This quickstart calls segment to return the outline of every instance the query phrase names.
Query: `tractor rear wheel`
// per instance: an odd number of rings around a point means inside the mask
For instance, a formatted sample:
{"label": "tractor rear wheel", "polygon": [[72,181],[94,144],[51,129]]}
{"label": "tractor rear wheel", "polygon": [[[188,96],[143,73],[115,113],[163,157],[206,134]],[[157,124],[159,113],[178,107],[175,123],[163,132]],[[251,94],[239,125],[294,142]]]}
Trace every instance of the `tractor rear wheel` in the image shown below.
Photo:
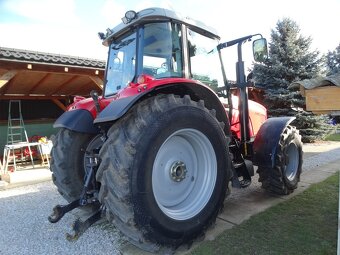
{"label": "tractor rear wheel", "polygon": [[281,136],[277,150],[275,160],[275,164],[273,168],[269,168],[259,167],[257,172],[259,173],[259,182],[262,182],[262,187],[270,192],[281,195],[286,195],[292,193],[297,187],[300,177],[302,166],[302,155],[303,157],[301,137],[295,127],[287,126]]}
{"label": "tractor rear wheel", "polygon": [[214,117],[214,112],[206,109],[203,101],[197,102],[192,101],[188,95],[182,98],[171,95],[159,95],[153,98],[145,100],[136,106],[124,117],[110,128],[107,140],[100,151],[101,163],[97,173],[97,179],[101,184],[99,195],[100,202],[106,206],[108,219],[127,236],[131,243],[145,250],[154,251],[161,246],[175,248],[184,243],[189,243],[202,234],[216,219],[218,213],[222,207],[231,171],[229,167],[228,150],[228,140],[223,131],[223,125]]}
{"label": "tractor rear wheel", "polygon": [[55,185],[56,185],[59,192],[69,203],[80,198],[84,183],[84,176],[86,172],[86,162],[85,151],[95,149],[100,147],[102,143],[98,136],[91,134],[81,133],[69,130],[70,129],[61,128],[55,138],[53,147],[51,153],[51,170],[53,173],[52,178]]}

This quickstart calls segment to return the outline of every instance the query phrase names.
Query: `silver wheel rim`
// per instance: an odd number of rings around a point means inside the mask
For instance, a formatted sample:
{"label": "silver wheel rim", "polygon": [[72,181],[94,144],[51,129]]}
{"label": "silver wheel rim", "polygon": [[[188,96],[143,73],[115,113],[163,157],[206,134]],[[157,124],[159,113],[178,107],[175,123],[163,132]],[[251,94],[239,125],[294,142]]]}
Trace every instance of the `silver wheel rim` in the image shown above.
{"label": "silver wheel rim", "polygon": [[295,177],[298,171],[299,163],[299,152],[297,147],[294,143],[290,143],[286,150],[285,156],[286,160],[286,167],[285,172],[286,178],[290,181],[294,180]]}
{"label": "silver wheel rim", "polygon": [[213,192],[215,186],[217,175],[217,161],[214,149],[208,138],[200,131],[193,129],[181,129],[170,136],[161,146],[157,154],[153,165],[152,176],[152,183],[153,193],[158,206],[164,214],[173,219],[178,220],[184,220],[189,219],[199,214],[209,201]]}

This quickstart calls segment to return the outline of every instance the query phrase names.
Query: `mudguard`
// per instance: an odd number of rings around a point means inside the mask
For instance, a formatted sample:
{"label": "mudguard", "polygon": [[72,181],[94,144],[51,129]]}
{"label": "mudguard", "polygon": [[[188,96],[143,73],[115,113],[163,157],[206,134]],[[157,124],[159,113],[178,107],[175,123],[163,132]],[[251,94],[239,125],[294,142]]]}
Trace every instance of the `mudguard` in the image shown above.
{"label": "mudguard", "polygon": [[118,119],[124,115],[138,100],[146,94],[145,92],[136,95],[123,98],[112,101],[106,108],[101,111],[94,121],[95,124],[112,121],[114,121]]}
{"label": "mudguard", "polygon": [[277,149],[281,135],[288,124],[289,125],[296,117],[274,117],[266,120],[261,127],[257,134],[253,144],[254,157],[253,160],[254,165],[265,167],[274,167],[275,162],[274,161],[277,151]]}
{"label": "mudguard", "polygon": [[90,112],[84,109],[78,109],[76,110],[68,111],[62,114],[55,122],[53,126],[55,128],[66,128],[75,131],[83,133],[88,133],[95,134],[99,133],[99,129],[93,125],[93,118]]}
{"label": "mudguard", "polygon": [[117,99],[113,101],[104,109],[99,114],[94,121],[94,124],[98,124],[117,120],[123,116],[134,105],[145,98],[159,94],[165,94],[190,95],[191,98],[197,101],[201,99],[204,100],[205,106],[209,109],[215,109],[217,118],[225,123],[225,127],[224,127],[226,134],[229,134],[229,122],[224,108],[222,104],[215,93],[210,89],[202,85],[194,83],[174,83],[172,84],[168,84],[150,89],[150,90],[135,95]]}
{"label": "mudguard", "polygon": [[[100,126],[101,123],[113,122],[116,121],[127,113],[131,107],[147,98],[160,94],[173,94],[181,96],[188,95],[195,101],[204,100],[205,107],[208,109],[214,109],[216,116],[219,121],[224,123],[224,131],[227,137],[230,135],[230,127],[228,117],[224,107],[215,92],[214,92],[209,88],[204,85],[197,82],[188,81],[181,78],[173,78],[168,80],[169,83],[163,84],[161,80],[155,80],[153,85],[149,83],[150,89],[133,95],[129,93],[123,97],[119,94],[117,98],[110,103],[107,107],[100,112],[94,120],[94,124]],[[121,94],[123,94],[124,90]]]}

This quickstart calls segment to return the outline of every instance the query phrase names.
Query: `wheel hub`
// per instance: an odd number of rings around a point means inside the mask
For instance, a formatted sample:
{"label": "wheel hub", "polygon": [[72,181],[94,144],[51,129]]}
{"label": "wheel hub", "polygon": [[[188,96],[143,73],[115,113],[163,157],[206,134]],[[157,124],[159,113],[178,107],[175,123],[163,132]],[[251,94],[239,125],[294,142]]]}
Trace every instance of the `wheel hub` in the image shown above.
{"label": "wheel hub", "polygon": [[187,171],[186,166],[182,161],[175,161],[170,168],[170,177],[173,181],[178,182],[179,182],[185,179]]}

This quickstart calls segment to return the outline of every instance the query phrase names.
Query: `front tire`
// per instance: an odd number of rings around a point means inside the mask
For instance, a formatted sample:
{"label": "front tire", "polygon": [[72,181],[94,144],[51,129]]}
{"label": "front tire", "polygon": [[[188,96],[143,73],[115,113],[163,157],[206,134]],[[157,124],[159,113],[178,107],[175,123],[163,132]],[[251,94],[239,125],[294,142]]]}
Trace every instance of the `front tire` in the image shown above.
{"label": "front tire", "polygon": [[109,130],[108,137],[100,152],[102,161],[97,173],[97,180],[102,183],[99,195],[100,202],[106,205],[108,218],[128,237],[133,244],[145,250],[154,251],[161,245],[173,248],[191,241],[203,233],[215,220],[220,209],[222,208],[230,175],[228,152],[228,140],[223,131],[223,125],[214,117],[214,113],[207,110],[204,106],[203,101],[197,102],[192,101],[189,96],[181,98],[170,95],[162,95],[147,100],[134,107],[129,113]]}
{"label": "front tire", "polygon": [[288,125],[283,132],[280,138],[275,159],[275,164],[273,168],[269,168],[261,167],[258,168],[259,178],[259,182],[262,182],[262,187],[268,191],[280,195],[287,195],[293,192],[297,187],[300,180],[300,176],[302,169],[302,160],[303,156],[302,147],[301,137],[295,127],[290,126]]}

